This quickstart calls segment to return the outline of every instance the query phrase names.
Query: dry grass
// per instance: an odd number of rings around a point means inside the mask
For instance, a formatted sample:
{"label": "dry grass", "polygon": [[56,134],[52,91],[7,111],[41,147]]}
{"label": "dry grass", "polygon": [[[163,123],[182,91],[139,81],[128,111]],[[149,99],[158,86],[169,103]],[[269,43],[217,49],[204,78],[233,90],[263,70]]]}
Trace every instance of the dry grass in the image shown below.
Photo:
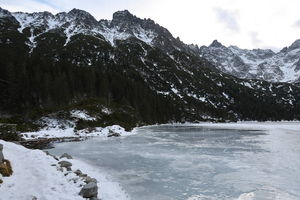
{"label": "dry grass", "polygon": [[4,162],[0,164],[0,174],[2,174],[2,176],[7,177],[7,176],[11,176],[13,172],[10,162],[8,160],[4,160]]}

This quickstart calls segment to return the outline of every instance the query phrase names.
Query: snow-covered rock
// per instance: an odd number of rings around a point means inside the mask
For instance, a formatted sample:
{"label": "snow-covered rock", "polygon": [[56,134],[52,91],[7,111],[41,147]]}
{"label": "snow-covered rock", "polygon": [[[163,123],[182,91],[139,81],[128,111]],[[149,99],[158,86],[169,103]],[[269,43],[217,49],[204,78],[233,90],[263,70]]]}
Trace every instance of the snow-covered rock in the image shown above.
{"label": "snow-covered rock", "polygon": [[60,159],[63,158],[69,159],[73,159],[72,156],[66,153],[64,153],[61,157],[60,155]]}
{"label": "snow-covered rock", "polygon": [[97,183],[93,182],[91,182],[87,184],[81,189],[80,194],[82,197],[87,198],[97,198],[98,192],[98,188]]}

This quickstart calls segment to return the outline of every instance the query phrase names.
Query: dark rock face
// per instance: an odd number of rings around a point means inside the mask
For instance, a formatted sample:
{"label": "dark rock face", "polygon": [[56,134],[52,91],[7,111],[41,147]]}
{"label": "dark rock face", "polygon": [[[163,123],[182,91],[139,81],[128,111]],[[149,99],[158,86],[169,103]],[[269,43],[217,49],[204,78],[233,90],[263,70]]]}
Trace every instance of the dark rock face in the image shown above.
{"label": "dark rock face", "polygon": [[3,163],[4,159],[3,150],[3,146],[4,145],[0,144],[0,164]]}

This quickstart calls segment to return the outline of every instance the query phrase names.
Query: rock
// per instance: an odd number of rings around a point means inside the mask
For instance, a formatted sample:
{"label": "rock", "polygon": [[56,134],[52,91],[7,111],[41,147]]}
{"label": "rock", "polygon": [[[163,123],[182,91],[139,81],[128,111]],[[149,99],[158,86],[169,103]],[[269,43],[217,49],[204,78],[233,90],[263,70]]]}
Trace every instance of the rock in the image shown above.
{"label": "rock", "polygon": [[70,154],[65,153],[59,157],[61,158],[59,159],[63,158],[72,159],[72,156],[68,155]]}
{"label": "rock", "polygon": [[0,174],[2,174],[2,176],[7,177],[12,175],[13,173],[12,167],[11,166],[10,161],[6,160],[4,160],[3,163],[0,163]]}
{"label": "rock", "polygon": [[92,182],[97,183],[97,180],[94,178],[90,178],[92,177],[89,176],[85,177],[85,178],[84,182],[87,183],[87,184]]}
{"label": "rock", "polygon": [[96,183],[92,182],[90,183],[89,183],[84,186],[83,187],[80,192],[79,195],[80,195],[84,198],[95,198],[93,199],[97,198],[98,194],[98,187]]}
{"label": "rock", "polygon": [[71,169],[72,163],[71,163],[67,161],[61,161],[57,163],[63,168],[66,168],[68,170],[66,171],[71,171]]}
{"label": "rock", "polygon": [[81,170],[77,169],[74,173],[78,176],[82,175],[82,174]]}
{"label": "rock", "polygon": [[118,134],[120,133],[114,132],[110,130],[107,136],[108,137],[119,137],[122,135]]}
{"label": "rock", "polygon": [[57,163],[62,167],[71,167],[72,165],[73,164],[67,161],[61,161]]}
{"label": "rock", "polygon": [[77,176],[82,177],[87,177],[87,174],[80,174]]}
{"label": "rock", "polygon": [[3,150],[3,146],[4,145],[0,144],[0,163],[3,163],[4,159]]}

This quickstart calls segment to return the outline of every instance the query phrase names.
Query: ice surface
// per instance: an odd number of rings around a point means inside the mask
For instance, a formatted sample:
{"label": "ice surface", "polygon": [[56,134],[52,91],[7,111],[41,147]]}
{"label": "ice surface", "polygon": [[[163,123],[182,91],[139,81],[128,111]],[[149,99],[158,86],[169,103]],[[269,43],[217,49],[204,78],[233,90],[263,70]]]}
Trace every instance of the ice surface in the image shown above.
{"label": "ice surface", "polygon": [[261,123],[253,122],[251,123],[213,124],[151,126],[135,129],[136,135],[119,138],[96,138],[79,143],[67,143],[59,144],[51,151],[59,155],[63,152],[69,152],[77,158],[83,160],[107,173],[120,183],[133,200],[226,200],[295,200],[300,199],[300,160],[300,123]]}

